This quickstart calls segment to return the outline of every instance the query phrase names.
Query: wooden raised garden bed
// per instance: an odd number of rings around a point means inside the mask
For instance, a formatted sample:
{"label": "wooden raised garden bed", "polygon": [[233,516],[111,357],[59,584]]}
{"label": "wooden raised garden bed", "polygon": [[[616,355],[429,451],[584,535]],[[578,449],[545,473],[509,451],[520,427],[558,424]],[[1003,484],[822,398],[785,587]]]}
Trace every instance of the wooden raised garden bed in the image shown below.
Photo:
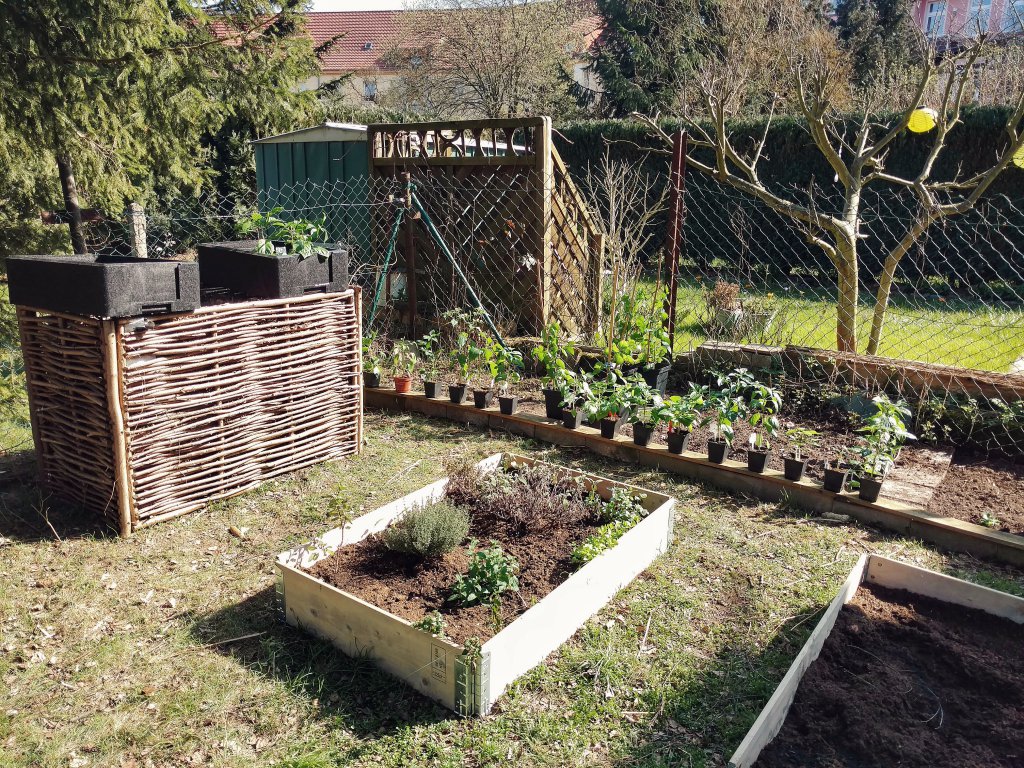
{"label": "wooden raised garden bed", "polygon": [[770,469],[762,473],[750,472],[744,463],[728,460],[719,464],[709,461],[706,455],[688,451],[678,454],[670,453],[665,445],[637,446],[627,437],[604,438],[598,429],[582,426],[577,429],[565,429],[560,422],[529,413],[501,414],[497,408],[477,409],[472,404],[458,405],[443,399],[432,399],[416,393],[400,394],[391,389],[366,387],[363,392],[367,407],[413,412],[466,424],[496,429],[558,445],[585,448],[600,455],[672,472],[731,491],[771,501],[786,499],[795,506],[815,512],[842,515],[931,542],[952,551],[962,551],[1016,565],[1024,565],[1024,537],[989,529],[973,523],[930,513],[925,509],[883,497],[874,502],[864,501],[852,492],[835,493],[825,490],[822,485],[808,478],[797,481],[787,480],[782,472]]}
{"label": "wooden raised garden bed", "polygon": [[37,461],[42,485],[56,495],[70,499],[88,511],[110,516],[122,534],[204,507],[208,502],[250,489],[269,478],[312,464],[358,452],[361,440],[362,408],[359,292],[353,289],[342,293],[204,307],[189,313],[112,320],[17,307]]}
{"label": "wooden raised garden bed", "polygon": [[734,768],[788,765],[819,766],[902,765],[911,766],[1020,765],[1024,755],[1024,688],[1019,684],[1022,664],[1019,651],[1024,643],[1024,599],[880,556],[863,555],[858,562],[728,764]]}
{"label": "wooden raised garden bed", "polygon": [[[647,513],[611,547],[574,571],[567,567],[567,577],[530,607],[519,603],[518,614],[478,647],[469,642],[460,644],[414,627],[410,620],[380,608],[313,575],[309,571],[343,549],[374,543],[369,537],[384,530],[409,510],[444,498],[449,479],[443,479],[323,535],[312,542],[278,555],[279,587],[286,621],[330,642],[349,655],[370,654],[382,668],[424,694],[463,715],[484,715],[508,686],[564,643],[583,623],[667,549],[671,538],[674,500],[668,496],[636,488],[577,471],[507,454],[495,454],[476,465],[487,474],[512,465],[550,468],[559,477],[580,478],[587,489],[593,489],[606,501],[618,487],[643,496],[642,505]],[[362,577],[375,579],[378,574],[364,572]],[[514,606],[514,597],[504,602]]]}

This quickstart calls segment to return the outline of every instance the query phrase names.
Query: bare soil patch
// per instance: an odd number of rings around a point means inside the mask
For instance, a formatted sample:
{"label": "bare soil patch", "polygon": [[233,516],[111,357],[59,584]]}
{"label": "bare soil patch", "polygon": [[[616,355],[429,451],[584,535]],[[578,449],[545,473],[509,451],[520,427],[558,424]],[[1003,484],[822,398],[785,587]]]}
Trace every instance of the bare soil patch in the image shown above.
{"label": "bare soil patch", "polygon": [[490,605],[459,607],[448,601],[456,575],[465,572],[468,562],[467,547],[461,547],[434,561],[424,561],[388,550],[377,535],[342,548],[310,568],[311,574],[376,606],[410,621],[415,621],[436,610],[444,616],[446,636],[458,644],[473,636],[485,641],[562,583],[576,569],[571,560],[571,550],[596,530],[596,521],[559,520],[542,530],[519,535],[504,522],[482,513],[472,512],[470,537],[479,540],[481,547],[496,540],[505,552],[514,556],[520,564],[518,593],[506,592],[502,597],[500,608],[501,625],[496,627]]}
{"label": "bare soil patch", "polygon": [[1024,658],[1019,651],[1024,643],[1024,627],[1008,620],[901,591],[863,584],[854,600],[844,608],[819,657],[806,673],[780,734],[765,748],[756,764],[760,768],[803,766],[810,768],[864,768],[881,765],[920,768],[1016,768],[1024,764]]}

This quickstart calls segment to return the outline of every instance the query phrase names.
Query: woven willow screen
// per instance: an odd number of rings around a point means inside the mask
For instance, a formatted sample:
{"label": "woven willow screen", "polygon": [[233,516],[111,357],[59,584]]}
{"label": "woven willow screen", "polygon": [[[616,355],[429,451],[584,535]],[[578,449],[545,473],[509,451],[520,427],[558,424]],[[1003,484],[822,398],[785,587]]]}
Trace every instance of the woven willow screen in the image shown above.
{"label": "woven willow screen", "polygon": [[69,316],[18,308],[35,441],[42,483],[52,492],[114,519],[122,534],[199,509],[211,501],[250,489],[267,479],[305,466],[359,452],[362,427],[359,292],[351,289],[343,293],[205,307],[191,313],[142,319],[108,320]]}

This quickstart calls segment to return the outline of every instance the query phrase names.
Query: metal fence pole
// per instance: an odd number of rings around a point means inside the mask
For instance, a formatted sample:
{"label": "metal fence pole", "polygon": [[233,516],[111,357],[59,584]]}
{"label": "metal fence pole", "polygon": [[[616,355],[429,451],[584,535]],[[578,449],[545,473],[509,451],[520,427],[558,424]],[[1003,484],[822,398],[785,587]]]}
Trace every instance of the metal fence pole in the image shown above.
{"label": "metal fence pole", "polygon": [[681,130],[674,135],[670,177],[669,225],[668,238],[669,290],[667,300],[668,331],[670,348],[674,352],[679,263],[682,236],[683,192],[685,185],[685,160],[687,149],[687,133]]}

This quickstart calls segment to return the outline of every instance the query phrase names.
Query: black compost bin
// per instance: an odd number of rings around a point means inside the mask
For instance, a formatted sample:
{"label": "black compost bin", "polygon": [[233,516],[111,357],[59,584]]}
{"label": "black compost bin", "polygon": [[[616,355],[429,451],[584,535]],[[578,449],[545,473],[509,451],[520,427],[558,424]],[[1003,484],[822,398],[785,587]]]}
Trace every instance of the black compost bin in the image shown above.
{"label": "black compost bin", "polygon": [[256,252],[257,241],[239,241],[205,244],[198,246],[198,257],[201,285],[203,292],[226,292],[235,296],[256,299],[290,298],[307,294],[339,292],[349,288],[349,253],[347,248],[327,246],[329,254],[325,257],[314,255],[304,257],[282,254],[264,254]]}

